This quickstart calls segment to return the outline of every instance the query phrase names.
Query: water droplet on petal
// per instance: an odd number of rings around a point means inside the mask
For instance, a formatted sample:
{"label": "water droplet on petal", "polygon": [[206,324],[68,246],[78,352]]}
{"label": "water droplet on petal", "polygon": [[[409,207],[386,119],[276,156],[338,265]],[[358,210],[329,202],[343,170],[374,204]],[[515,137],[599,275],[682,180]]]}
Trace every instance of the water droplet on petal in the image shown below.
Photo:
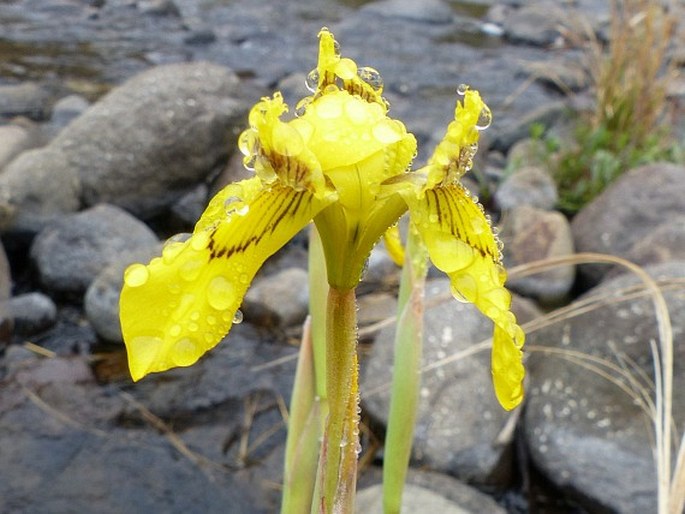
{"label": "water droplet on petal", "polygon": [[174,344],[172,352],[172,361],[178,366],[188,366],[196,362],[202,352],[195,341],[189,338],[182,338]]}
{"label": "water droplet on petal", "polygon": [[369,67],[362,67],[357,70],[357,74],[362,80],[368,84],[376,91],[380,91],[383,87],[383,80],[380,74],[376,69]]}
{"label": "water droplet on petal", "polygon": [[317,90],[319,82],[320,75],[318,69],[315,68],[309,72],[305,79],[305,85],[308,90],[313,93]]}
{"label": "water droplet on petal", "polygon": [[389,119],[383,119],[376,124],[372,129],[372,133],[375,139],[383,144],[391,144],[399,141],[402,137],[401,131],[395,122]]}
{"label": "water droplet on petal", "polygon": [[316,107],[316,112],[320,118],[326,119],[339,118],[343,111],[343,107],[340,96],[333,95],[322,96],[317,102]]}
{"label": "water droplet on petal", "polygon": [[243,155],[248,156],[255,155],[258,142],[257,132],[251,129],[249,129],[242,132],[239,138],[238,145],[239,149]]}
{"label": "water droplet on petal", "polygon": [[478,130],[483,130],[487,129],[490,125],[492,121],[492,115],[490,109],[487,107],[483,107],[476,122],[475,127]]}
{"label": "water droplet on petal", "polygon": [[312,96],[307,96],[309,97],[302,98],[297,104],[295,108],[295,116],[299,117],[303,116],[306,112],[307,107],[311,104],[312,100]]}
{"label": "water droplet on petal", "polygon": [[430,213],[428,217],[429,222],[432,224],[436,223],[439,221],[439,217],[437,213]]}
{"label": "water droplet on petal", "polygon": [[471,87],[467,84],[461,83],[457,88],[457,94],[461,96],[464,96],[466,93],[470,88]]}
{"label": "water droplet on petal", "polygon": [[145,265],[138,263],[135,264],[133,264],[126,269],[124,275],[124,281],[127,286],[134,288],[139,287],[143,285],[148,281],[149,277],[149,270]]}
{"label": "water droplet on petal", "polygon": [[357,66],[355,62],[351,59],[347,58],[342,58],[337,64],[335,68],[335,72],[337,76],[344,80],[349,80],[356,76],[357,72]]}
{"label": "water droplet on petal", "polygon": [[215,276],[209,283],[206,293],[208,302],[211,307],[217,310],[224,310],[229,308],[235,300],[235,289],[233,285],[229,280],[222,276]]}
{"label": "water droplet on petal", "polygon": [[232,321],[233,324],[240,324],[243,320],[243,315],[242,311],[238,310],[237,310],[234,315]]}
{"label": "water droplet on petal", "polygon": [[182,328],[179,324],[173,324],[169,329],[169,335],[173,337],[177,337],[181,334]]}
{"label": "water droplet on petal", "polygon": [[188,281],[192,281],[196,279],[199,275],[201,271],[203,266],[203,262],[199,260],[189,260],[182,264],[179,269],[179,274],[184,280]]}
{"label": "water droplet on petal", "polygon": [[458,301],[465,302],[476,302],[478,295],[478,285],[475,279],[470,275],[461,274],[451,279],[451,291],[453,295]]}
{"label": "water droplet on petal", "polygon": [[245,216],[249,211],[249,205],[244,202],[240,197],[232,196],[227,198],[224,202],[224,207],[226,215],[230,216],[235,214],[241,216]]}

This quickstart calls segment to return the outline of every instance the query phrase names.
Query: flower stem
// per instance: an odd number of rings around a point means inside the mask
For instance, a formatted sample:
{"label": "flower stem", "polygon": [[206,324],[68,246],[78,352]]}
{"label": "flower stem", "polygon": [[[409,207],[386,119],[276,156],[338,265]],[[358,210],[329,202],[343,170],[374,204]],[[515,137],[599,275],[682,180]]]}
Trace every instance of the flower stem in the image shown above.
{"label": "flower stem", "polygon": [[388,426],[386,436],[383,469],[383,514],[400,514],[402,495],[410,457],[419,399],[424,301],[424,289],[428,258],[427,253],[421,242],[415,228],[410,226],[398,301],[398,319],[395,337],[393,374]]}
{"label": "flower stem", "polygon": [[354,289],[339,289],[331,287],[328,294],[327,307],[327,331],[326,380],[329,410],[319,464],[319,496],[315,498],[318,512],[326,514],[352,514],[354,510],[358,446],[358,382],[356,305]]}

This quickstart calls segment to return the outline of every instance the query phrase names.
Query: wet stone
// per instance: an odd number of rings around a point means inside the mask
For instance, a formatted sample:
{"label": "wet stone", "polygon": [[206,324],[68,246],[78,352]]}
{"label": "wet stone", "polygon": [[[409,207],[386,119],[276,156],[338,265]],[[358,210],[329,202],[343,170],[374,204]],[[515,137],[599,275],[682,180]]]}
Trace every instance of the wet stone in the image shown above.
{"label": "wet stone", "polygon": [[49,96],[46,90],[36,83],[30,82],[25,82],[18,84],[8,84],[0,85],[0,118],[10,118],[18,116],[23,116],[35,120],[44,120],[48,117],[49,111]]}
{"label": "wet stone", "polygon": [[248,321],[262,325],[287,327],[302,323],[308,312],[308,276],[306,270],[296,267],[284,269],[270,275],[263,276],[254,281],[247,293],[241,309]]}
{"label": "wet stone", "polygon": [[[598,510],[634,514],[657,511],[656,476],[653,450],[654,438],[648,413],[642,408],[624,372],[640,383],[652,375],[653,366],[649,340],[658,340],[653,304],[648,297],[628,298],[625,290],[642,282],[631,274],[606,280],[579,299],[581,300],[613,294],[609,299],[580,314],[529,334],[527,344],[531,348],[539,344],[528,360],[529,382],[524,426],[524,435],[534,463],[547,479],[592,512]],[[685,385],[685,294],[682,288],[663,291],[670,314],[674,337],[674,392],[684,391]],[[675,261],[645,268],[652,278],[668,284],[685,278],[685,262]],[[610,376],[604,376],[567,357],[566,351],[591,356]],[[682,426],[685,409],[685,397],[675,393],[673,412],[675,426]],[[605,361],[614,365],[615,369],[607,369],[600,363]],[[616,387],[620,383],[628,388]]]}
{"label": "wet stone", "polygon": [[51,327],[55,324],[57,317],[57,308],[54,302],[50,297],[38,292],[32,292],[13,297],[9,302],[9,310],[14,323],[14,333],[17,335],[26,336],[39,333]]}
{"label": "wet stone", "polygon": [[64,217],[43,230],[35,239],[31,248],[31,258],[37,268],[42,283],[51,290],[62,293],[83,293],[101,270],[109,264],[123,259],[132,261],[141,260],[148,255],[147,248],[157,243],[157,238],[146,225],[119,208],[106,204],[102,204],[77,214]]}
{"label": "wet stone", "polygon": [[558,199],[557,187],[553,179],[545,169],[532,166],[527,166],[514,171],[502,182],[497,189],[494,196],[496,203],[501,210],[506,211],[522,206],[528,206],[548,211],[554,208]]}

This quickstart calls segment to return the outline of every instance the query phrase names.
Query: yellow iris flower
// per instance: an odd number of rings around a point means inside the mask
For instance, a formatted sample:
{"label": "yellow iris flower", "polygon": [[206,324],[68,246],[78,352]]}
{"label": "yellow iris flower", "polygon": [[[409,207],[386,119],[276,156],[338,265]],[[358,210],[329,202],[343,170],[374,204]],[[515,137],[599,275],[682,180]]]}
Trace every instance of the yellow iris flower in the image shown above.
{"label": "yellow iris flower", "polygon": [[359,68],[353,60],[341,57],[332,34],[325,28],[321,32],[318,66],[308,78],[314,93],[297,104],[297,116],[287,122],[281,119],[288,109],[279,93],[258,102],[249,113],[250,128],[241,134],[238,145],[245,156],[245,166],[255,169],[255,177],[227,186],[212,199],[188,240],[167,243],[162,254],[147,265],[135,264],[126,269],[120,303],[121,324],[133,380],[175,367],[192,365],[228,333],[248,287],[263,262],[313,220],[322,238],[330,286],[342,291],[356,288],[367,257],[378,240],[407,209],[436,267],[448,274],[455,298],[473,303],[494,322],[492,369],[496,395],[505,409],[513,408],[522,400],[524,370],[521,362],[524,334],[510,310],[511,298],[505,287],[499,244],[480,205],[458,181],[470,169],[481,129],[490,124],[490,111],[477,92],[461,86],[455,114],[445,136],[424,168],[412,172],[409,167],[416,152],[416,141],[401,122],[388,117],[388,105],[382,96],[380,76],[372,68]]}

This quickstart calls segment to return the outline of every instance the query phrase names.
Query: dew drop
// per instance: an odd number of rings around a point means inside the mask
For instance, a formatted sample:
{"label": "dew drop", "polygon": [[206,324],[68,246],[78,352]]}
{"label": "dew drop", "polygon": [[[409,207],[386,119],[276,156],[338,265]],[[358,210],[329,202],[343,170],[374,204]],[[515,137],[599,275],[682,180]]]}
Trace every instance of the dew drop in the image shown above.
{"label": "dew drop", "polygon": [[344,58],[339,61],[335,67],[335,72],[337,76],[344,80],[349,80],[357,75],[357,65],[352,59]]}
{"label": "dew drop", "polygon": [[240,197],[235,196],[231,196],[226,199],[224,203],[224,207],[226,215],[230,216],[235,214],[241,216],[245,216],[249,211],[249,205],[244,202]]}
{"label": "dew drop", "polygon": [[217,321],[216,317],[211,315],[208,315],[206,318],[206,322],[209,326],[213,326],[216,325]]}
{"label": "dew drop", "polygon": [[242,311],[238,310],[237,310],[233,316],[232,323],[234,324],[238,324],[242,323],[244,317]]}
{"label": "dew drop", "polygon": [[379,92],[383,87],[383,80],[379,72],[375,69],[371,67],[362,67],[357,70],[357,74],[361,79],[372,87],[375,91]]}
{"label": "dew drop", "polygon": [[232,305],[235,300],[235,292],[233,284],[229,280],[222,276],[216,276],[210,281],[206,291],[208,304],[213,308],[217,310],[226,310]]}
{"label": "dew drop", "polygon": [[202,261],[198,260],[188,260],[180,266],[179,270],[179,274],[181,278],[187,281],[192,281],[196,279],[199,275],[202,269],[203,265]]}
{"label": "dew drop", "polygon": [[429,222],[432,224],[434,224],[438,222],[439,221],[439,217],[437,213],[430,213],[428,217]]}
{"label": "dew drop", "polygon": [[305,87],[312,93],[316,92],[319,84],[319,79],[320,77],[318,69],[315,68],[309,72],[305,79]]}
{"label": "dew drop", "polygon": [[133,264],[126,269],[124,275],[124,281],[127,286],[134,288],[139,287],[143,285],[148,281],[149,277],[149,270],[145,265],[138,263],[135,264]]}
{"label": "dew drop", "polygon": [[257,157],[256,155],[248,155],[243,158],[242,164],[243,162],[243,167],[248,171],[255,171],[255,168]]}
{"label": "dew drop", "polygon": [[193,322],[189,322],[188,325],[188,330],[191,332],[196,332],[199,330],[199,326],[197,323]]}
{"label": "dew drop", "polygon": [[485,130],[491,125],[492,121],[492,115],[490,109],[487,107],[483,107],[476,122],[475,127],[478,130]]}
{"label": "dew drop", "polygon": [[400,140],[402,136],[396,124],[391,120],[387,119],[383,119],[376,124],[372,129],[372,134],[376,140],[383,144],[391,144]]}
{"label": "dew drop", "polygon": [[316,112],[320,118],[327,119],[339,118],[343,111],[342,101],[340,97],[336,95],[328,95],[322,97],[317,103],[317,107]]}
{"label": "dew drop", "polygon": [[192,338],[183,338],[178,340],[173,347],[172,356],[173,362],[178,366],[188,366],[196,362],[200,355],[202,353],[197,344]]}
{"label": "dew drop", "polygon": [[461,83],[457,88],[457,94],[461,96],[464,96],[466,93],[470,88],[471,87],[467,84]]}
{"label": "dew drop", "polygon": [[239,149],[243,155],[248,156],[254,155],[256,152],[257,140],[258,142],[256,131],[249,129],[242,132],[239,138],[238,145]]}
{"label": "dew drop", "polygon": [[299,117],[303,116],[306,112],[307,107],[311,104],[312,100],[312,97],[305,97],[300,100],[297,104],[295,108],[295,116]]}
{"label": "dew drop", "polygon": [[206,249],[210,239],[209,233],[205,231],[201,232],[197,232],[190,240],[190,244],[193,250],[201,251]]}
{"label": "dew drop", "polygon": [[465,303],[469,303],[476,300],[478,295],[478,285],[475,279],[469,275],[460,275],[451,280],[451,291],[453,296],[459,301]]}

